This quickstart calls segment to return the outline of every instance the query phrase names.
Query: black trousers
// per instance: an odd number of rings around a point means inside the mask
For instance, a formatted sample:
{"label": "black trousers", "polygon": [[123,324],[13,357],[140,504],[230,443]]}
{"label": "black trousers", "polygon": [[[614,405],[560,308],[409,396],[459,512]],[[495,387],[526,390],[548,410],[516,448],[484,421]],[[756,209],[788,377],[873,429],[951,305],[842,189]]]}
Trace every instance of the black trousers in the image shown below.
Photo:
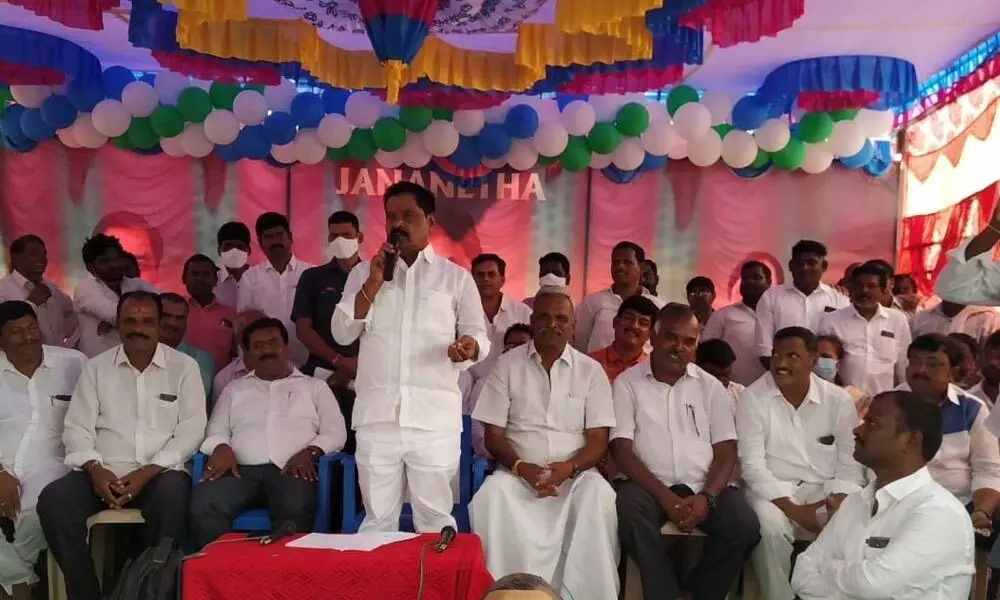
{"label": "black trousers", "polygon": [[[706,534],[701,560],[682,587],[668,555],[668,546],[660,531],[668,518],[653,495],[631,480],[619,484],[617,495],[617,509],[623,553],[637,562],[642,583],[644,600],[672,600],[681,596],[682,588],[690,592],[695,600],[723,600],[742,569],[751,552],[760,540],[759,523],[755,514],[737,489],[727,488],[717,498],[716,505],[698,528]],[[671,490],[683,497],[693,494],[687,486],[673,486]]]}
{"label": "black trousers", "polygon": [[[87,540],[86,519],[107,508],[94,492],[89,475],[81,471],[74,471],[48,485],[42,492],[38,500],[37,511],[48,546],[62,569],[69,600],[101,600],[101,593]],[[127,504],[126,508],[140,508],[144,519],[144,542],[146,546],[154,546],[163,538],[170,537],[179,546],[185,542],[187,531],[187,507],[191,491],[191,479],[187,473],[180,471],[164,471],[150,480],[137,497]]]}
{"label": "black trousers", "polygon": [[272,464],[239,466],[240,478],[235,478],[230,474],[218,480],[199,484],[194,490],[190,507],[192,540],[198,550],[230,530],[233,519],[248,509],[266,507],[270,514],[272,524],[275,528],[287,521],[293,522],[298,532],[312,531],[316,510],[317,484],[282,474],[280,469]]}

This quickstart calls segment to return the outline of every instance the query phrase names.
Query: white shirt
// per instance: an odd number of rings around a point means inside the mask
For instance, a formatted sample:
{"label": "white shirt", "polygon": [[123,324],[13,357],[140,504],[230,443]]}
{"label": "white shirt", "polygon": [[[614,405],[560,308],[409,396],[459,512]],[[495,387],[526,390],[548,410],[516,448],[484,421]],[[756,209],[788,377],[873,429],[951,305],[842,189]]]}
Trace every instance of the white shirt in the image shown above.
{"label": "white shirt", "polygon": [[831,313],[825,313],[821,318],[817,333],[836,335],[843,343],[846,355],[844,363],[843,376],[846,383],[857,387],[870,396],[891,390],[898,381],[906,381],[907,350],[912,340],[909,325],[905,316],[900,310],[879,306],[871,320],[866,319],[851,305]]}
{"label": "white shirt", "polygon": [[48,281],[42,282],[51,292],[51,296],[40,306],[28,301],[28,298],[35,285],[17,271],[12,271],[9,275],[0,279],[0,301],[24,301],[29,303],[36,313],[43,343],[50,346],[58,346],[70,348],[76,345],[79,337],[77,316],[74,311],[72,300],[54,284]]}
{"label": "white shirt", "polygon": [[223,266],[219,266],[217,273],[217,284],[212,292],[219,302],[234,309],[238,309],[239,285],[239,281]]}
{"label": "white shirt", "polygon": [[294,369],[288,377],[268,382],[251,373],[227,386],[214,409],[208,424],[205,440],[201,447],[203,453],[210,455],[220,443],[230,445],[239,465],[260,465],[269,463],[283,469],[290,458],[307,447],[315,446],[328,453],[340,450],[346,441],[346,426],[335,396],[326,383]]}
{"label": "white shirt", "polygon": [[[810,389],[798,410],[785,399],[769,372],[745,390],[737,405],[736,423],[739,440],[740,464],[744,480],[752,493],[767,501],[794,495],[799,483],[821,484],[826,494],[851,493],[859,489],[863,481],[862,467],[853,458],[854,444],[853,430],[859,419],[853,401],[845,391],[813,374],[810,380]],[[820,440],[828,441],[832,435],[832,443],[824,444]]]}
{"label": "white shirt", "polygon": [[[78,316],[80,328],[80,338],[78,347],[87,357],[92,358],[121,343],[116,329],[112,329],[103,335],[97,334],[100,323],[115,324],[117,319],[117,307],[121,296],[90,273],[79,281],[74,291],[73,304]],[[124,277],[121,282],[121,294],[140,290],[154,292],[154,288],[141,279]]]}
{"label": "white shirt", "polygon": [[784,328],[794,326],[804,327],[814,332],[818,329],[821,316],[826,312],[831,312],[849,305],[849,299],[834,288],[822,283],[808,296],[796,288],[792,282],[765,290],[758,303],[756,313],[755,341],[758,357],[770,357],[772,352],[773,338],[775,333]]}
{"label": "white shirt", "polygon": [[212,392],[213,397],[216,401],[221,397],[222,393],[231,382],[248,374],[251,371],[246,367],[242,357],[236,357],[225,367],[216,374],[213,381]]}
{"label": "white shirt", "polygon": [[369,275],[369,261],[359,263],[349,274],[342,299],[332,316],[331,333],[339,344],[348,345],[360,336],[358,371],[355,383],[356,397],[352,422],[354,428],[377,423],[395,423],[401,426],[433,431],[461,431],[462,398],[457,382],[459,371],[476,362],[452,363],[447,354],[448,348],[459,337],[467,335],[476,340],[479,348],[478,361],[488,355],[491,348],[480,298],[470,273],[447,259],[436,255],[429,244],[418,255],[412,266],[398,259],[393,281],[383,283],[364,319],[354,319],[355,299]]}
{"label": "white shirt", "polygon": [[491,344],[490,354],[482,361],[470,367],[469,371],[474,380],[478,380],[486,376],[495,364],[497,358],[503,353],[504,345],[504,337],[508,328],[513,325],[519,323],[530,324],[532,309],[522,302],[510,299],[503,295],[499,310],[492,321],[486,320],[487,331]]}
{"label": "white shirt", "polygon": [[756,325],[756,315],[755,310],[741,302],[724,307],[713,312],[705,326],[700,340],[722,339],[730,345],[737,357],[732,366],[732,380],[745,386],[751,384],[764,374],[765,370],[759,359],[755,341]]}
{"label": "white shirt", "polygon": [[238,285],[237,313],[241,313],[251,309],[259,310],[268,316],[282,321],[288,331],[289,337],[289,357],[296,366],[303,366],[308,358],[308,352],[304,345],[297,339],[295,326],[291,319],[292,307],[297,286],[302,273],[314,265],[299,260],[293,256],[288,263],[284,271],[280,273],[272,266],[269,260],[250,267],[242,276]]}
{"label": "white shirt", "polygon": [[968,305],[1000,306],[1000,265],[992,259],[992,250],[980,254],[969,260],[965,260],[965,252],[971,240],[961,243],[956,249],[948,253],[949,260],[941,271],[935,285],[935,293],[944,300]]}
{"label": "white shirt", "polygon": [[611,440],[619,438],[633,440],[634,453],[665,486],[683,484],[695,491],[702,489],[714,457],[713,444],[736,439],[735,423],[728,394],[717,379],[692,363],[688,365],[685,374],[672,386],[655,379],[649,361],[644,361],[621,374],[613,384],[615,426],[610,435]]}
{"label": "white shirt", "polygon": [[[889,599],[898,600],[968,600],[974,573],[974,534],[967,511],[955,498],[933,480],[925,467],[876,491],[874,481],[862,491],[847,497],[819,536],[798,558],[792,580],[792,588],[802,600]],[[888,543],[883,548],[873,547],[872,539]],[[876,515],[871,515],[875,500],[879,506]]]}
{"label": "white shirt", "polygon": [[[579,350],[588,354],[612,344],[614,337],[613,321],[622,303],[623,299],[609,288],[587,295],[576,310],[575,339],[574,346]],[[659,308],[664,307],[664,302],[640,286],[641,295],[651,300]]]}
{"label": "white shirt", "polygon": [[545,465],[570,459],[586,444],[586,430],[615,426],[615,411],[609,382],[600,364],[567,344],[562,353],[547,373],[532,342],[506,352],[499,359],[495,368],[487,377],[472,416],[476,421],[505,428],[505,435],[520,459],[534,464]]}
{"label": "white shirt", "polygon": [[732,413],[735,417],[737,403],[746,388],[746,386],[731,380],[729,385],[725,388],[731,404]]}
{"label": "white shirt", "polygon": [[992,308],[980,306],[967,306],[953,317],[946,316],[940,304],[933,308],[917,312],[911,322],[912,333],[914,337],[926,334],[935,333],[946,335],[953,333],[964,333],[970,335],[982,346],[991,334],[1000,329],[1000,315]]}
{"label": "white shirt", "polygon": [[21,481],[34,471],[63,464],[65,453],[62,439],[64,418],[75,386],[87,359],[83,354],[75,350],[43,345],[43,360],[30,379],[16,369],[4,355],[0,354],[0,465]]}
{"label": "white shirt", "polygon": [[131,365],[122,345],[112,348],[87,362],[73,395],[66,416],[63,440],[66,448],[66,464],[72,468],[80,468],[89,461],[96,460],[120,477],[140,467],[153,464],[169,469],[182,470],[186,462],[198,449],[204,437],[206,423],[205,394],[198,365],[192,358],[161,343],[157,347],[150,365],[142,373]]}

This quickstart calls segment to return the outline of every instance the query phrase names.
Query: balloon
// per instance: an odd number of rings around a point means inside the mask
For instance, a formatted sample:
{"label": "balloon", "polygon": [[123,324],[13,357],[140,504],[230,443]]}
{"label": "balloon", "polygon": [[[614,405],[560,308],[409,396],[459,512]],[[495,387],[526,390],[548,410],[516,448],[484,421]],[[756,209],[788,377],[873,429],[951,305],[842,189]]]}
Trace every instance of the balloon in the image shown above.
{"label": "balloon", "polygon": [[619,109],[624,103],[624,97],[620,95],[613,95],[591,96],[589,101],[595,112],[595,119],[598,121],[613,122]]}
{"label": "balloon", "polygon": [[[156,75],[153,84],[153,88],[158,101],[163,104],[170,105],[175,105],[180,94],[184,89],[190,85],[188,77],[171,71],[162,71]],[[180,149],[179,140],[172,142],[168,142],[167,145],[171,150]],[[161,139],[161,147],[169,156],[170,152],[164,146]],[[214,86],[223,84],[213,84],[213,88]]]}
{"label": "balloon", "polygon": [[96,149],[107,143],[108,137],[97,131],[93,124],[90,113],[80,113],[73,127],[74,138],[84,148]]}
{"label": "balloon", "polygon": [[[553,98],[545,98],[538,96],[522,95],[524,96],[517,96],[511,110],[515,107],[521,105],[529,107],[534,111],[537,116],[539,123],[559,120],[560,116],[560,110],[558,102]],[[520,138],[524,140],[529,138]]]}
{"label": "balloon", "polygon": [[615,126],[620,133],[627,136],[638,136],[647,129],[649,122],[649,114],[643,104],[633,102],[626,104],[620,108],[616,114],[615,122]]}
{"label": "balloon", "polygon": [[[288,165],[297,162],[296,146],[294,142],[277,145],[272,145],[270,152],[271,157],[277,162],[284,165]],[[324,147],[324,156],[326,155]]]}
{"label": "balloon", "polygon": [[504,128],[511,138],[520,139],[528,139],[532,138],[538,128],[540,119],[537,110],[531,106],[524,104],[520,104],[511,107],[505,118],[504,124]]}
{"label": "balloon", "polygon": [[754,136],[759,147],[764,150],[771,153],[779,151],[787,145],[791,135],[790,129],[786,121],[782,119],[768,119],[764,124],[755,131]]}
{"label": "balloon", "polygon": [[707,90],[699,101],[708,109],[711,116],[712,125],[719,125],[728,122],[734,106],[734,100],[728,93],[718,90]]}
{"label": "balloon", "polygon": [[333,148],[341,148],[347,145],[350,139],[352,128],[345,117],[339,114],[327,114],[320,122],[317,132],[322,142],[327,146]]}
{"label": "balloon", "polygon": [[123,135],[115,137],[111,139],[112,144],[119,148],[119,149],[132,151],[136,149],[135,145],[132,143],[127,134],[123,134]]}
{"label": "balloon", "polygon": [[406,129],[400,121],[394,118],[381,118],[375,124],[372,130],[374,140],[378,148],[386,152],[394,152],[401,149],[404,145],[406,141]]}
{"label": "balloon", "polygon": [[644,104],[649,115],[649,120],[650,124],[665,121],[670,122],[670,116],[664,103],[653,100],[646,100]]}
{"label": "balloon", "polygon": [[394,169],[400,167],[403,163],[403,158],[401,150],[400,151],[390,152],[379,150],[376,154],[374,158],[382,167]]}
{"label": "balloon", "polygon": [[861,109],[853,119],[861,129],[863,135],[869,138],[884,138],[892,133],[894,122],[894,116],[892,111],[879,111],[868,109]]}
{"label": "balloon", "polygon": [[0,128],[7,143],[15,149],[30,146],[33,148],[33,141],[28,138],[24,133],[21,126],[21,119],[27,109],[22,106],[15,104],[7,108],[0,120]]}
{"label": "balloon", "polygon": [[425,147],[421,136],[417,135],[412,135],[407,137],[407,141],[400,153],[402,156],[404,164],[411,168],[421,168],[428,164],[431,159],[431,155]]}
{"label": "balloon", "polygon": [[21,116],[21,130],[28,139],[38,142],[49,140],[55,136],[55,128],[46,123],[39,108],[28,108]]}
{"label": "balloon", "polygon": [[27,108],[39,108],[45,99],[50,96],[52,92],[50,86],[38,85],[11,85],[9,88],[10,94],[15,102]]}
{"label": "balloon", "polygon": [[599,170],[607,167],[612,164],[613,156],[611,155],[604,155],[593,153],[591,156],[591,160],[589,166],[590,168]]}
{"label": "balloon", "polygon": [[568,171],[574,172],[582,170],[589,166],[591,155],[591,151],[586,142],[585,138],[581,136],[570,136],[565,149],[559,156],[559,160],[562,167]]}
{"label": "balloon", "polygon": [[215,108],[231,111],[236,97],[242,90],[238,84],[231,83],[213,82],[209,89],[209,97],[212,104]]}
{"label": "balloon", "polygon": [[538,161],[538,154],[531,140],[513,140],[507,157],[507,164],[513,169],[517,171],[526,171],[531,169]]}
{"label": "balloon", "polygon": [[647,152],[645,155],[643,162],[640,166],[640,170],[644,172],[649,171],[657,171],[663,168],[666,164],[668,160],[666,156],[659,156],[651,154]]}
{"label": "balloon", "polygon": [[76,109],[80,112],[91,112],[98,102],[104,99],[104,93],[103,88],[96,84],[86,84],[82,82],[75,81],[68,87],[66,95]]}
{"label": "balloon", "polygon": [[684,105],[677,109],[673,116],[674,123],[674,127],[678,134],[689,142],[704,137],[711,128],[711,116],[707,108],[696,102],[691,102]]}
{"label": "balloon", "polygon": [[558,162],[558,157],[547,157],[542,155],[538,155],[537,164],[539,166],[546,167],[555,163]]}
{"label": "balloon", "polygon": [[506,157],[501,158],[497,159],[484,157],[482,160],[482,166],[491,170],[495,170],[504,168],[507,164]]}
{"label": "balloon", "polygon": [[859,125],[855,121],[842,120],[834,123],[833,127],[828,139],[828,149],[836,155],[842,157],[856,155],[862,148],[866,140]]}
{"label": "balloon", "polygon": [[477,167],[480,163],[482,157],[476,145],[475,138],[471,136],[463,136],[460,136],[459,145],[452,154],[447,157],[449,161],[461,168],[470,169]]}
{"label": "balloon", "polygon": [[452,121],[455,111],[452,109],[446,108],[442,108],[438,107],[432,109],[432,115],[435,120]]}
{"label": "balloon", "polygon": [[349,159],[349,154],[346,146],[340,148],[328,148],[326,153],[327,159],[338,162],[341,162]]}
{"label": "balloon", "polygon": [[233,107],[233,113],[239,121],[247,125],[257,125],[262,123],[267,116],[268,108],[267,104],[263,96],[255,91],[249,90],[244,90],[238,94],[234,100]]}
{"label": "balloon", "polygon": [[290,112],[291,104],[297,94],[297,90],[293,84],[288,80],[283,78],[279,84],[275,86],[265,86],[263,93],[268,108],[273,111]]}
{"label": "balloon", "polygon": [[736,129],[731,125],[727,123],[721,123],[723,124],[713,125],[712,128],[714,130],[719,134],[720,138],[724,139],[728,133]]}
{"label": "balloon", "polygon": [[830,115],[836,123],[837,122],[848,120],[853,120],[859,111],[858,109],[842,109],[830,112]]}
{"label": "balloon", "polygon": [[122,92],[121,102],[133,117],[147,117],[151,114],[158,104],[158,99],[152,86],[144,81],[134,81],[127,84]]}
{"label": "balloon", "polygon": [[176,137],[161,138],[159,141],[160,147],[164,154],[172,157],[179,158],[187,156],[181,144],[181,136],[174,136]]}
{"label": "balloon", "polygon": [[323,96],[324,108],[326,113],[344,115],[345,111],[346,102],[350,95],[348,90],[336,88],[329,88],[324,91]]}
{"label": "balloon", "polygon": [[568,143],[569,135],[565,127],[559,122],[549,122],[541,125],[533,138],[535,148],[539,154],[548,157],[558,157],[565,149]]}
{"label": "balloon", "polygon": [[838,160],[846,167],[852,169],[859,169],[869,164],[874,156],[874,146],[870,140],[865,140],[860,150],[852,155],[842,157]]}
{"label": "balloon", "polygon": [[749,95],[738,100],[733,107],[732,112],[731,122],[734,127],[746,131],[755,130],[759,128],[764,124],[768,117],[769,106],[765,104],[755,96]]}
{"label": "balloon", "polygon": [[56,131],[56,136],[63,145],[73,149],[80,148],[81,146],[75,138],[73,126],[68,128],[63,128]]}
{"label": "balloon", "polygon": [[740,130],[733,130],[722,139],[721,156],[725,164],[733,168],[744,168],[750,166],[756,158],[759,149],[753,136],[747,132]]}
{"label": "balloon", "polygon": [[433,119],[433,114],[430,108],[419,106],[402,106],[400,110],[399,120],[408,131],[419,132],[425,130]]}
{"label": "balloon", "polygon": [[307,92],[297,94],[292,100],[290,107],[290,114],[300,128],[316,128],[325,114],[325,107],[322,98],[316,94]]}
{"label": "balloon", "polygon": [[148,150],[158,145],[160,139],[153,130],[148,117],[136,117],[131,120],[130,125],[126,134],[133,147],[143,150]]}
{"label": "balloon", "polygon": [[275,111],[268,115],[265,119],[263,124],[265,137],[271,145],[284,145],[293,142],[296,138],[297,131],[295,119],[290,114],[283,112]]}
{"label": "balloon", "polygon": [[239,121],[233,113],[224,109],[215,109],[208,115],[203,123],[204,127],[203,130],[207,139],[213,143],[219,145],[225,145],[232,144],[236,139],[240,130],[240,125]]}
{"label": "balloon", "polygon": [[828,113],[824,112],[807,112],[798,123],[797,135],[802,141],[814,144],[823,142],[829,137],[833,129],[834,121]]}
{"label": "balloon", "polygon": [[484,112],[485,118],[487,123],[494,123],[501,124],[505,121],[506,114],[509,108],[508,104],[504,103],[487,109]]}
{"label": "balloon", "polygon": [[596,114],[594,108],[584,100],[574,100],[565,106],[560,116],[560,120],[567,132],[571,135],[583,136],[588,134],[595,124],[596,118]]}
{"label": "balloon", "polygon": [[680,137],[669,120],[652,122],[647,129],[641,136],[641,140],[646,151],[651,154],[658,155],[667,155],[671,147]]}
{"label": "balloon", "polygon": [[365,162],[369,160],[374,156],[378,149],[375,143],[371,129],[357,128],[352,131],[350,139],[346,147],[348,152],[348,156],[353,160],[360,162]]}
{"label": "balloon", "polygon": [[805,157],[805,144],[796,138],[790,138],[788,144],[783,148],[772,154],[771,159],[775,166],[783,170],[793,170],[799,167],[802,163]]}
{"label": "balloon", "polygon": [[628,171],[639,168],[645,158],[646,153],[640,141],[636,138],[629,137],[622,140],[618,147],[612,155],[612,161],[614,165],[623,170]]}
{"label": "balloon", "polygon": [[688,157],[688,141],[678,136],[666,155],[672,160],[680,160]]}
{"label": "balloon", "polygon": [[826,170],[831,166],[833,159],[833,154],[821,148],[814,144],[805,144],[805,155],[801,167],[804,172],[811,174],[817,174]]}
{"label": "balloon", "polygon": [[423,144],[432,156],[442,157],[446,157],[454,153],[459,144],[459,134],[454,126],[451,122],[439,120],[434,120],[425,130],[422,134]]}
{"label": "balloon", "polygon": [[345,114],[348,120],[354,127],[363,128],[371,128],[381,116],[380,101],[376,98],[367,92],[354,92],[347,100],[345,106]]}
{"label": "balloon", "polygon": [[183,132],[184,126],[184,120],[179,110],[173,106],[167,105],[161,105],[156,107],[150,116],[149,121],[152,129],[160,138],[172,138],[178,136]]}
{"label": "balloon", "polygon": [[271,144],[268,141],[264,129],[262,125],[244,127],[233,144],[238,154],[243,157],[260,160],[269,156]]}
{"label": "balloon", "polygon": [[121,100],[122,91],[128,83],[135,81],[134,74],[127,68],[120,66],[113,66],[104,70],[102,78],[104,90],[104,94],[106,98],[116,100]]}
{"label": "balloon", "polygon": [[757,154],[754,160],[748,168],[754,169],[758,169],[764,167],[771,160],[771,156],[769,152],[763,150],[758,148]]}
{"label": "balloon", "polygon": [[715,130],[709,129],[708,133],[701,137],[690,142],[688,146],[688,159],[697,166],[702,167],[707,167],[717,162],[721,156],[722,146],[722,141]]}
{"label": "balloon", "polygon": [[212,110],[212,103],[208,93],[200,88],[196,87],[189,87],[182,91],[178,97],[177,108],[186,121],[193,123],[202,123]]}
{"label": "balloon", "polygon": [[678,85],[669,92],[667,98],[667,108],[668,112],[671,116],[675,116],[678,110],[686,104],[698,102],[699,98],[698,92],[692,87],[685,85]]}
{"label": "balloon", "polygon": [[486,124],[480,132],[475,138],[477,147],[480,154],[485,158],[497,160],[502,159],[507,155],[510,150],[512,143],[512,137],[506,127],[499,124],[492,123]]}
{"label": "balloon", "polygon": [[206,137],[203,124],[188,124],[181,136],[181,146],[186,154],[193,157],[200,158],[207,156],[213,151],[214,147],[213,143]]}
{"label": "balloon", "polygon": [[96,130],[107,137],[112,138],[123,135],[128,129],[131,118],[128,112],[123,105],[119,101],[111,99],[105,99],[98,103],[94,108],[92,115],[93,124]]}
{"label": "balloon", "polygon": [[593,152],[599,154],[611,154],[616,150],[621,141],[621,136],[618,129],[609,123],[596,123],[587,137],[588,145]]}
{"label": "balloon", "polygon": [[460,135],[471,136],[478,134],[485,124],[485,116],[484,111],[476,109],[471,110],[456,110],[452,118],[452,123],[455,129]]}
{"label": "balloon", "polygon": [[317,164],[325,158],[326,154],[326,148],[315,129],[304,129],[299,131],[294,143],[295,149],[295,154],[298,160],[304,164]]}
{"label": "balloon", "polygon": [[40,109],[42,117],[48,125],[54,129],[64,129],[69,127],[75,122],[78,112],[67,96],[54,95],[48,97],[43,101]]}

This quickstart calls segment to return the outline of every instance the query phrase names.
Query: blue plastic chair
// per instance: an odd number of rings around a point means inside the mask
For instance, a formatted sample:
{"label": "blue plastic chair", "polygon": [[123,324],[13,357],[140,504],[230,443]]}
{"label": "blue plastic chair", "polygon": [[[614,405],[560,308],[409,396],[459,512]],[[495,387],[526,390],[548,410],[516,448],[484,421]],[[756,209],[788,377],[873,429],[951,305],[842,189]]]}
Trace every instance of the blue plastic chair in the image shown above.
{"label": "blue plastic chair", "polygon": [[[313,526],[313,532],[326,533],[331,531],[330,516],[330,507],[333,463],[343,461],[347,455],[339,453],[330,453],[320,457],[317,471],[318,477],[316,514]],[[270,531],[273,529],[268,509],[252,509],[240,514],[233,522],[233,530],[241,532]],[[191,476],[196,487],[201,478],[207,459],[203,453],[196,453],[192,459],[192,469]]]}

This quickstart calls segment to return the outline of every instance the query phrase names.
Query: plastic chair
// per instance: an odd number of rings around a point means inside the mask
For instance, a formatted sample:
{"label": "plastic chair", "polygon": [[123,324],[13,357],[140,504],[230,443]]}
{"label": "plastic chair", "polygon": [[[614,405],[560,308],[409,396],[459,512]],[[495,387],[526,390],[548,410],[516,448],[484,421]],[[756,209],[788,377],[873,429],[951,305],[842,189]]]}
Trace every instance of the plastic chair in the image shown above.
{"label": "plastic chair", "polygon": [[[113,562],[113,548],[112,537],[107,526],[125,524],[141,524],[145,522],[139,509],[126,509],[112,510],[108,509],[95,514],[87,520],[88,539],[98,581],[103,583],[106,565]],[[52,552],[48,552],[47,562],[48,584],[48,600],[66,600],[67,596],[63,574],[59,565]]]}
{"label": "plastic chair", "polygon": [[[330,514],[331,487],[332,481],[332,464],[343,460],[347,456],[340,453],[331,453],[321,456],[317,469],[318,475],[316,515],[313,526],[313,532],[326,533],[331,531]],[[233,530],[243,532],[269,531],[273,529],[268,509],[251,509],[239,515],[233,522]],[[196,453],[192,459],[191,477],[195,487],[199,483],[208,457],[202,453]]]}

